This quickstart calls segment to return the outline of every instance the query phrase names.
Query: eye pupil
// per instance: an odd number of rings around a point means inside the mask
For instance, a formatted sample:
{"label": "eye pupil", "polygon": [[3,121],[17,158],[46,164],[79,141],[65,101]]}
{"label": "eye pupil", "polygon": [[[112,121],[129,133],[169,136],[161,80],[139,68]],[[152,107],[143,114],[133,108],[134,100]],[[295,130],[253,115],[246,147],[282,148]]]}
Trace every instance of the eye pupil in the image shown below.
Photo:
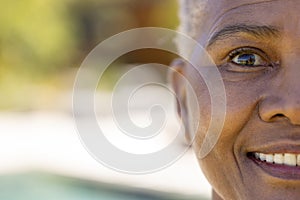
{"label": "eye pupil", "polygon": [[254,54],[241,54],[243,55],[239,55],[237,59],[238,64],[245,65],[254,65],[256,61],[256,58]]}

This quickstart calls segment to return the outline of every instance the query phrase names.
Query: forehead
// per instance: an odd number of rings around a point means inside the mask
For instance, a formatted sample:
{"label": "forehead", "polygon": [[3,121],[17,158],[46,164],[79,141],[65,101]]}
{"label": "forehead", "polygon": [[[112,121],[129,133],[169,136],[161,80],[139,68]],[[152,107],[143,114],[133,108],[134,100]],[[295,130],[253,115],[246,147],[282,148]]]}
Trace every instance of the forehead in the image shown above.
{"label": "forehead", "polygon": [[[227,25],[237,24],[240,23],[262,25],[273,25],[277,27],[286,26],[292,22],[288,21],[293,21],[293,23],[299,21],[299,19],[294,19],[295,17],[299,17],[300,1],[298,0],[208,0],[206,8],[207,12],[205,18],[199,19],[204,21],[204,29],[202,29],[198,39],[202,42],[206,41],[215,31]],[[284,20],[288,18],[293,20]]]}
{"label": "forehead", "polygon": [[[209,10],[221,13],[237,8],[241,6],[248,5],[254,5],[262,3],[267,3],[278,2],[281,0],[208,0],[208,4]],[[286,1],[288,0],[284,0],[282,1]]]}
{"label": "forehead", "polygon": [[[275,4],[281,1],[279,0],[209,0],[207,6],[207,11],[208,11],[206,20],[207,24],[207,28],[211,28],[212,24],[216,24],[220,21],[224,20],[224,19],[232,21],[239,21],[240,17],[245,18],[249,21],[250,21],[257,17],[251,15],[255,10],[257,14],[258,9],[267,5],[274,4]],[[229,20],[227,15],[233,15],[231,14],[236,14],[240,15],[239,17],[229,16]],[[260,15],[264,13],[260,10]],[[267,17],[270,18],[272,17]]]}
{"label": "forehead", "polygon": [[[207,14],[208,18],[206,18],[206,20],[213,21],[215,21],[223,15],[232,11],[238,10],[244,7],[247,7],[248,9],[252,7],[254,8],[264,4],[271,4],[280,2],[280,1],[281,0],[208,0],[207,9],[208,13]],[[281,3],[284,1],[288,1],[287,0],[283,0]],[[247,11],[245,10],[244,10],[242,11]],[[245,13],[243,14],[248,14],[246,13]]]}

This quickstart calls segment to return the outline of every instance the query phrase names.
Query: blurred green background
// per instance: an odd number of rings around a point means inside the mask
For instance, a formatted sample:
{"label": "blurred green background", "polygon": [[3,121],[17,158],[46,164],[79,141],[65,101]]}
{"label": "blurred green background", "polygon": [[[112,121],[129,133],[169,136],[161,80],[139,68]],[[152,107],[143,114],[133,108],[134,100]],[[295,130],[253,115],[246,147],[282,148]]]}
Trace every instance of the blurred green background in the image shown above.
{"label": "blurred green background", "polygon": [[[1,0],[0,13],[0,89],[1,93],[0,110],[4,110],[25,111],[35,109],[45,109],[49,108],[56,103],[56,99],[59,94],[66,92],[71,91],[77,70],[84,58],[97,44],[111,36],[120,32],[133,28],[149,26],[162,27],[174,29],[178,26],[177,11],[177,1],[173,0],[87,0],[33,0],[15,1]],[[140,62],[134,58],[142,58],[147,60],[147,53],[140,52],[139,56],[126,56],[123,62],[131,63]],[[159,58],[158,62],[168,64],[172,58],[172,55]],[[114,77],[108,76],[107,84]],[[121,65],[116,67],[117,70]]]}
{"label": "blurred green background", "polygon": [[7,200],[55,200],[53,199],[62,200],[208,200],[208,198],[190,195],[174,194],[137,188],[112,184],[95,182],[50,174],[40,173],[26,173],[22,174],[1,176],[0,185],[0,199]]}
{"label": "blurred green background", "polygon": [[[195,172],[189,168],[192,164],[198,170],[195,162],[189,157],[188,162],[184,162],[168,174],[158,178],[149,178],[147,183],[141,176],[138,185],[120,183],[118,176],[117,184],[111,184],[99,177],[105,173],[104,169],[94,163],[80,143],[76,133],[71,113],[72,105],[72,92],[77,70],[87,55],[92,50],[102,41],[116,34],[129,29],[141,27],[163,27],[171,29],[176,29],[178,25],[177,10],[177,0],[4,0],[0,0],[0,131],[1,135],[0,146],[0,200],[13,200],[26,199],[33,200],[42,199],[46,200],[51,199],[74,200],[78,199],[137,200],[202,199],[199,195],[204,187],[202,183],[204,179],[199,178],[199,188],[197,184],[199,172]],[[167,65],[175,58],[172,54],[151,49],[146,49],[128,53],[122,56],[110,66],[103,80],[101,89],[110,90],[124,69],[138,63],[149,63],[154,62]],[[173,182],[173,192],[169,192],[163,184],[167,186],[162,180]],[[103,174],[99,174],[96,182],[88,179],[96,175],[93,166]],[[160,71],[153,76],[165,76]],[[156,190],[141,189],[149,186]],[[185,177],[185,181],[180,180],[180,174]],[[179,184],[183,190],[177,192]],[[111,172],[110,179],[114,180]],[[88,173],[80,169],[87,169]],[[86,179],[77,178],[87,176]]]}

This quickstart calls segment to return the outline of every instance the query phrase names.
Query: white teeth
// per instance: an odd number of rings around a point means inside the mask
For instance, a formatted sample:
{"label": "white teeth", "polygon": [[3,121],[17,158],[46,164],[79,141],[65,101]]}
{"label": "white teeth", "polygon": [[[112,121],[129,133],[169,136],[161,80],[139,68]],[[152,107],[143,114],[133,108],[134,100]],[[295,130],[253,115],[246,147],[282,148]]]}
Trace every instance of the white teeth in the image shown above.
{"label": "white teeth", "polygon": [[266,161],[266,154],[260,153],[259,156],[260,160],[262,161]]}
{"label": "white teeth", "polygon": [[284,158],[283,154],[274,154],[274,163],[277,164],[283,164],[284,160]]}
{"label": "white teeth", "polygon": [[285,154],[284,155],[284,164],[287,165],[292,166],[296,166],[297,163],[296,160],[297,155],[293,154],[287,154],[289,153]]}
{"label": "white teeth", "polygon": [[281,164],[291,166],[300,166],[300,154],[283,153],[281,154],[270,154],[258,153],[254,153],[254,156],[255,158],[265,162],[270,163]]}
{"label": "white teeth", "polygon": [[267,154],[266,157],[266,162],[271,163],[273,163],[274,159],[274,158],[273,154]]}

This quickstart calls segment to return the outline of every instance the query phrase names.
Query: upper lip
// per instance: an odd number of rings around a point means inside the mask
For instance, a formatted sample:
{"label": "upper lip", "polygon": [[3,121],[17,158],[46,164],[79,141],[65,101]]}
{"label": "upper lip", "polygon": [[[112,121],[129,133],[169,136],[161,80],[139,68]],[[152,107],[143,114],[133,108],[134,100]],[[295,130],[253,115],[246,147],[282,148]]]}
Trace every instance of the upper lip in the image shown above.
{"label": "upper lip", "polygon": [[297,127],[284,124],[273,124],[271,128],[266,128],[258,126],[257,129],[259,131],[252,132],[248,132],[243,139],[244,143],[242,148],[246,153],[250,152],[254,152],[268,154],[283,153],[287,153],[300,154],[300,126]]}
{"label": "upper lip", "polygon": [[268,154],[285,153],[300,154],[300,140],[296,141],[286,140],[280,140],[282,141],[266,143],[262,145],[258,146],[252,147],[247,148],[247,152],[254,152]]}

